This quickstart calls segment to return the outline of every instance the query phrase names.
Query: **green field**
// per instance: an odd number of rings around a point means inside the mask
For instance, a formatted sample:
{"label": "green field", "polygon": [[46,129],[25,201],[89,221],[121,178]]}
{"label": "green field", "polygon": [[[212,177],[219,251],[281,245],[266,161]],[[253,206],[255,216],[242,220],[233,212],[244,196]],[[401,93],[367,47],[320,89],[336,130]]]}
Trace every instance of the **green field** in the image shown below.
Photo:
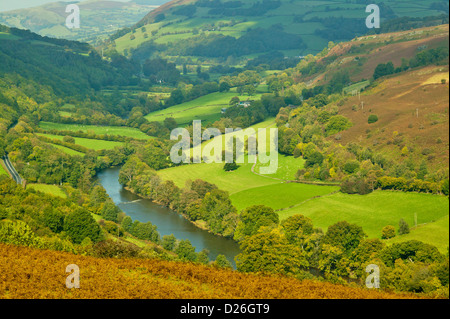
{"label": "green field", "polygon": [[[165,118],[172,117],[176,120],[179,125],[191,125],[193,120],[201,120],[207,123],[211,123],[220,119],[221,115],[221,109],[229,107],[229,102],[233,96],[237,96],[237,93],[230,92],[224,93],[216,92],[201,97],[194,100],[173,106],[163,110],[153,112],[144,117],[150,122],[155,121],[163,122]],[[253,96],[238,96],[242,102],[248,99],[255,100],[260,98],[261,94],[257,94]]]}
{"label": "green field", "polygon": [[[245,34],[249,28],[262,28],[266,29],[273,25],[280,24],[286,33],[301,35],[307,48],[285,53],[289,56],[303,55],[319,53],[328,44],[328,40],[324,37],[316,35],[315,31],[325,29],[325,23],[311,20],[317,17],[322,18],[348,18],[357,19],[363,22],[369,14],[365,12],[367,4],[363,3],[352,3],[340,0],[315,1],[297,0],[281,0],[281,6],[269,11],[262,15],[243,16],[213,15],[208,14],[209,8],[197,6],[195,14],[190,17],[183,17],[166,11],[164,21],[144,25],[147,31],[143,33],[141,28],[137,29],[132,33],[128,33],[114,41],[115,49],[120,53],[130,54],[131,49],[137,48],[143,43],[149,41],[164,45],[183,41],[188,42],[191,37],[195,37],[197,33],[201,35],[217,35],[232,36],[238,38]],[[431,9],[431,4],[437,0],[409,1],[387,0],[383,2],[399,17],[415,17],[436,16],[442,14],[442,11]],[[245,0],[246,9],[258,0]],[[295,20],[296,16],[302,16],[301,21]]]}
{"label": "green field", "polygon": [[[391,225],[398,229],[398,222],[402,218],[412,227],[414,224],[416,213],[418,225],[433,222],[449,215],[449,202],[447,197],[443,196],[427,194],[383,191],[377,191],[367,195],[351,195],[339,193],[311,200],[291,209],[279,212],[280,220],[296,214],[301,214],[310,217],[316,227],[320,227],[325,231],[327,227],[337,222],[344,220],[361,226],[370,238],[381,238],[381,231],[384,226]],[[446,227],[448,233],[448,223]],[[444,234],[438,235],[442,237]]]}
{"label": "green field", "polygon": [[[75,144],[83,146],[89,149],[96,150],[109,150],[114,148],[123,144],[122,142],[110,141],[91,139],[83,138],[79,138],[75,137]],[[39,134],[39,133],[36,135],[43,136],[53,139],[57,139],[62,141],[64,137],[59,135],[45,134]]]}
{"label": "green field", "polygon": [[235,193],[230,197],[234,206],[239,210],[240,210],[253,205],[265,205],[271,207],[275,210],[292,206],[293,205],[299,204],[313,197],[326,195],[339,190],[339,186],[322,186],[294,183],[279,183],[277,184],[257,187]]}
{"label": "green field", "polygon": [[39,123],[39,127],[45,130],[62,130],[78,132],[78,131],[87,132],[92,132],[98,135],[108,134],[109,135],[116,135],[134,138],[139,139],[149,139],[153,138],[135,128],[126,127],[120,126],[96,126],[92,125],[70,124],[66,124],[47,122],[43,121]]}
{"label": "green field", "polygon": [[67,198],[67,195],[62,191],[60,187],[56,185],[38,184],[29,184],[28,183],[27,188],[31,188],[41,192],[55,196],[61,197],[63,198]]}
{"label": "green field", "polygon": [[49,144],[63,151],[67,154],[71,156],[79,156],[83,157],[85,154],[71,149],[60,145],[54,144]]}
{"label": "green field", "polygon": [[370,81],[366,80],[367,81],[362,81],[351,85],[344,88],[343,91],[346,94],[352,94],[352,92],[356,91],[360,91],[362,90],[370,84]]}
{"label": "green field", "polygon": [[410,227],[410,233],[405,235],[397,236],[391,239],[384,241],[389,244],[409,240],[416,240],[431,244],[435,246],[443,253],[447,253],[449,245],[449,214],[433,222],[428,223],[414,227]]}
{"label": "green field", "polygon": [[4,163],[3,165],[3,160],[0,159],[0,175],[9,175],[7,172],[3,167]]}
{"label": "green field", "polygon": [[237,170],[230,172],[225,172],[223,169],[224,164],[220,163],[205,164],[207,163],[183,165],[176,167],[165,169],[157,172],[163,180],[173,180],[178,187],[184,187],[187,180],[201,179],[217,185],[220,189],[228,191],[231,194],[247,189],[267,185],[275,184],[280,182],[275,180],[257,175],[251,172],[252,163],[248,163],[246,159],[246,164],[239,164],[240,166]]}
{"label": "green field", "polygon": [[[304,167],[304,163],[305,161],[302,157],[296,158],[292,156],[288,156],[279,154],[278,159],[278,169],[276,173],[267,176],[284,180],[296,180],[296,172]],[[260,168],[269,165],[267,164],[262,164],[258,162],[255,168],[255,173],[260,173]]]}

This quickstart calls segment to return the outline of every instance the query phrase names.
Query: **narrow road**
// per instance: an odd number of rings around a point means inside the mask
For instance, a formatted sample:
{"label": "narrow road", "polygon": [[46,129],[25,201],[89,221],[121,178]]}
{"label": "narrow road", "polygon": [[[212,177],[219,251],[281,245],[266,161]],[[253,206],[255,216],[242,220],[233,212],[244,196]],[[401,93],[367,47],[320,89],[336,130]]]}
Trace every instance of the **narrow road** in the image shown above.
{"label": "narrow road", "polygon": [[7,154],[2,158],[4,162],[7,169],[14,180],[17,184],[22,185],[23,180],[22,179],[15,169],[10,160]]}

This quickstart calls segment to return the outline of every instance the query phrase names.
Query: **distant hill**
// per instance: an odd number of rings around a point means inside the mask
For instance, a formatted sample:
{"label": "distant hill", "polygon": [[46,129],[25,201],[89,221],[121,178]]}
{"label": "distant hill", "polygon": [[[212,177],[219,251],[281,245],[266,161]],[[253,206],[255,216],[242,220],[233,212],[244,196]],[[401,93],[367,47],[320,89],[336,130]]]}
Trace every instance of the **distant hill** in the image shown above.
{"label": "distant hill", "polygon": [[125,2],[102,0],[88,0],[77,3],[80,8],[80,18],[81,22],[80,29],[68,29],[65,25],[66,17],[70,14],[65,12],[68,2],[58,2],[50,3],[35,7],[4,12],[0,12],[0,23],[12,27],[24,29],[28,29],[41,35],[67,39],[94,42],[97,37],[106,37],[122,27],[133,25],[152,10],[168,1],[166,0],[141,0]]}
{"label": "distant hill", "polygon": [[381,13],[382,27],[376,31],[367,29],[365,22],[368,13],[365,12],[368,2],[364,0],[345,1],[341,0],[317,1],[289,0],[267,0],[263,1],[253,0],[173,0],[152,11],[135,25],[127,30],[122,30],[111,37],[111,44],[119,53],[144,55],[141,51],[151,51],[148,47],[156,47],[168,56],[202,57],[208,59],[218,58],[224,60],[230,57],[252,56],[270,51],[281,51],[287,56],[301,56],[318,53],[332,41],[337,42],[349,40],[369,32],[383,32],[400,30],[404,26],[409,28],[448,23],[448,2],[439,0],[409,1],[386,0],[379,4]]}
{"label": "distant hill", "polygon": [[[322,57],[304,61],[297,66],[298,80],[305,83],[310,89],[328,85],[338,74],[348,74],[351,84],[343,89],[347,95],[339,107],[339,114],[349,118],[354,125],[350,128],[328,138],[344,145],[354,143],[382,153],[387,157],[400,163],[405,159],[402,149],[407,146],[410,157],[419,163],[424,159],[432,170],[447,169],[449,157],[448,115],[449,95],[449,24],[439,26],[375,35],[359,37],[351,41],[338,44],[329,49]],[[375,69],[380,66],[391,62],[394,68],[391,73],[374,80]],[[371,124],[367,123],[369,115],[376,115],[379,119]],[[440,52],[440,56],[434,61],[428,56],[433,52]]]}

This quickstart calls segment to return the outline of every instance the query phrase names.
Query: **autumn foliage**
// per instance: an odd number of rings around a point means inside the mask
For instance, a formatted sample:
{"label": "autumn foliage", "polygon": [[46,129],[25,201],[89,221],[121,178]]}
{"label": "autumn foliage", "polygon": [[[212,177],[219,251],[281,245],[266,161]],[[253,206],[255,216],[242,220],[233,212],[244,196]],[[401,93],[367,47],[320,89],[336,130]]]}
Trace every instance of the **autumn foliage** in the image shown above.
{"label": "autumn foliage", "polygon": [[[4,244],[0,244],[0,298],[71,298],[82,299],[87,298],[118,299],[140,298],[147,299],[178,299],[182,298],[211,299],[261,299],[300,299],[337,298],[341,299],[384,298],[415,298],[410,294],[397,294],[366,289],[350,287],[315,281],[306,280],[300,281],[293,278],[240,273],[235,271],[185,263],[143,259],[131,259],[97,258],[47,250],[43,250]],[[68,289],[65,283],[68,275],[65,271],[68,264],[77,264],[80,270],[80,289]]]}

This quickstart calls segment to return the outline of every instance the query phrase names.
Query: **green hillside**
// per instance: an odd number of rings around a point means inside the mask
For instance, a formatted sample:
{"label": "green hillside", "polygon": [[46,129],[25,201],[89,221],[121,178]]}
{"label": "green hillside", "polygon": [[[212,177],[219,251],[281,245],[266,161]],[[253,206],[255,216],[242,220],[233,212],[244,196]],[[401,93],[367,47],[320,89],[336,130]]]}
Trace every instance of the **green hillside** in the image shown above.
{"label": "green hillside", "polygon": [[3,12],[0,12],[0,23],[12,27],[24,29],[28,29],[41,35],[46,36],[76,40],[95,42],[100,38],[105,38],[120,28],[122,28],[133,24],[161,4],[168,1],[137,1],[121,2],[98,0],[87,0],[77,3],[80,9],[80,29],[68,29],[65,25],[66,17],[70,14],[65,12],[67,2],[59,2],[49,3],[39,6]]}
{"label": "green hillside", "polygon": [[[348,1],[338,0],[316,1],[291,0],[263,1],[254,0],[238,1],[225,0],[211,1],[202,0],[192,1],[177,1],[170,2],[151,12],[132,28],[132,32],[120,31],[111,38],[113,47],[120,53],[136,53],[151,52],[150,47],[164,46],[165,53],[169,56],[201,56],[211,58],[228,58],[231,47],[222,44],[229,43],[230,38],[250,38],[248,47],[237,41],[235,47],[239,51],[233,52],[233,56],[250,56],[267,52],[272,50],[281,51],[289,57],[321,52],[330,40],[334,42],[353,39],[356,35],[363,35],[369,31],[365,25],[365,20],[368,15],[365,11],[367,2],[357,0]],[[405,17],[418,19],[445,14],[445,1],[427,0],[423,1],[390,0],[379,3],[382,23],[392,23],[396,18]],[[256,39],[259,35],[264,35],[264,39]]]}

